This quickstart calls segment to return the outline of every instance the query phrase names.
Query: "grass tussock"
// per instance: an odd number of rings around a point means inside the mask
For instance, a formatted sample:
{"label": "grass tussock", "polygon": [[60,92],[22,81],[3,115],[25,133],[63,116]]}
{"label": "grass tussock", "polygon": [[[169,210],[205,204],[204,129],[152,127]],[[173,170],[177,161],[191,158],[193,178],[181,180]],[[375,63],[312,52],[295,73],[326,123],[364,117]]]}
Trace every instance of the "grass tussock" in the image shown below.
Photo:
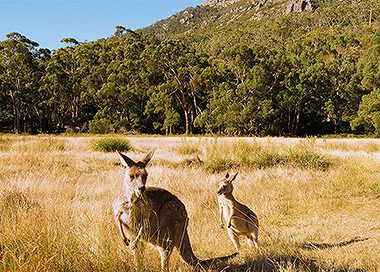
{"label": "grass tussock", "polygon": [[199,144],[194,143],[185,141],[182,141],[182,144],[176,146],[171,149],[177,154],[180,155],[195,155],[199,153],[200,151]]}
{"label": "grass tussock", "polygon": [[14,141],[10,138],[5,136],[0,136],[0,151],[6,151],[10,150]]}
{"label": "grass tussock", "polygon": [[215,143],[207,149],[208,156],[205,162],[205,168],[211,172],[218,172],[227,170],[231,168],[266,168],[281,165],[322,170],[328,169],[333,164],[330,158],[318,151],[314,143],[309,141],[307,142],[303,142],[293,147],[284,147],[280,148],[273,145],[263,145],[256,142],[250,143],[243,141],[238,141],[234,143]]}
{"label": "grass tussock", "polygon": [[[259,239],[260,251],[256,253],[241,238],[242,252],[228,264],[231,271],[378,271],[380,266],[378,242],[380,238],[378,203],[379,199],[379,161],[371,157],[328,157],[328,162],[335,167],[324,167],[319,164],[324,161],[321,151],[313,142],[301,141],[299,145],[281,143],[226,139],[218,139],[216,143],[211,140],[198,143],[199,150],[205,150],[201,157],[204,167],[212,157],[218,161],[214,164],[231,173],[239,166],[239,174],[234,182],[234,196],[257,214],[260,221]],[[112,200],[122,191],[124,170],[117,162],[117,155],[99,153],[87,147],[95,138],[71,139],[64,137],[52,137],[53,141],[64,141],[66,150],[62,153],[53,148],[49,151],[43,148],[36,149],[31,147],[42,146],[46,138],[10,136],[13,147],[6,152],[0,152],[0,237],[0,271],[133,271],[134,264],[131,250],[124,245],[114,221],[111,208]],[[183,145],[180,138],[168,145],[163,144],[164,138],[131,137],[130,142],[141,150],[159,146],[147,170],[149,175],[147,185],[165,188],[174,194],[185,204],[189,219],[188,231],[193,249],[198,257],[204,259],[231,254],[236,251],[225,230],[220,228],[217,200],[217,183],[226,173],[215,174],[203,167],[189,167],[185,162],[188,157],[193,158],[195,154],[179,156],[173,147]],[[145,245],[142,250],[138,271],[148,272],[159,271],[159,255],[155,249]],[[175,252],[170,260],[170,271],[191,271]],[[140,152],[129,152],[131,159],[141,158]],[[175,156],[177,163],[166,164],[163,160],[172,161]],[[96,136],[95,140],[102,140],[102,136]]]}
{"label": "grass tussock", "polygon": [[[39,208],[40,206],[37,201],[33,200],[28,192],[23,192],[21,189],[14,188],[8,189],[1,192],[0,197],[0,212],[3,218],[7,216],[13,217],[17,217],[20,212],[27,212],[31,209],[35,208]],[[1,218],[0,221],[1,223]]]}
{"label": "grass tussock", "polygon": [[108,137],[106,138],[102,138],[94,141],[92,146],[94,151],[109,152],[113,152],[117,151],[126,152],[131,150],[132,146],[129,140],[116,137]]}
{"label": "grass tussock", "polygon": [[329,150],[336,150],[346,152],[364,152],[370,154],[377,153],[375,152],[380,152],[380,143],[373,141],[363,141],[354,142],[338,141],[334,140],[330,141],[324,140],[322,146],[324,149]]}

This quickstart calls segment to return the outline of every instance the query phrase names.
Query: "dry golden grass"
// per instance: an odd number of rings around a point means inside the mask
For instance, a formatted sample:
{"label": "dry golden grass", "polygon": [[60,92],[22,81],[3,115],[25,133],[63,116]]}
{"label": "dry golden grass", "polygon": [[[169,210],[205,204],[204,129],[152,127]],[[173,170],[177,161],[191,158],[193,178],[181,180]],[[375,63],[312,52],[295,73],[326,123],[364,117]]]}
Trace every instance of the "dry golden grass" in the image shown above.
{"label": "dry golden grass", "polygon": [[[116,154],[93,151],[91,145],[99,137],[16,136],[2,135],[0,141],[0,271],[131,271],[133,266],[130,250],[124,246],[114,223],[111,207],[113,199],[121,191],[124,171],[119,164]],[[380,271],[380,162],[377,151],[367,153],[365,142],[359,142],[355,150],[351,149],[330,158],[333,162],[330,168],[300,167],[296,164],[279,164],[264,168],[252,167],[238,167],[228,172],[240,171],[235,183],[235,197],[258,214],[260,222],[260,252],[256,255],[244,244],[242,253],[230,263],[230,271]],[[212,174],[201,165],[188,165],[182,162],[197,154],[206,161],[214,145],[220,150],[242,145],[242,141],[275,149],[293,148],[305,144],[305,140],[277,138],[254,139],[250,138],[200,138],[128,137],[133,147],[132,158],[141,158],[143,153],[154,147],[158,148],[148,168],[149,175],[148,184],[165,188],[179,197],[186,206],[190,217],[189,233],[193,248],[199,258],[208,258],[232,253],[234,248],[225,231],[219,228],[216,185],[225,172]],[[145,247],[142,264],[138,271],[158,271],[159,259],[155,250]],[[344,145],[346,140],[317,140],[311,142],[319,151],[335,155],[333,151]],[[174,252],[171,262],[171,271],[191,271]],[[379,140],[370,140],[372,148],[380,144]]]}

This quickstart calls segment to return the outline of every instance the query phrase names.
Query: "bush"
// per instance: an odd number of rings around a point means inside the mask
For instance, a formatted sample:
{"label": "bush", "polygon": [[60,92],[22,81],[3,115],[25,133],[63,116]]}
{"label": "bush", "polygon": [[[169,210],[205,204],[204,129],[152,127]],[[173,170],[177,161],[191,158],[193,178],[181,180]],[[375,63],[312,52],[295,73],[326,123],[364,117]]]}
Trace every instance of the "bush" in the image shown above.
{"label": "bush", "polygon": [[204,165],[206,170],[211,172],[216,173],[227,170],[235,166],[233,161],[230,158],[226,157],[212,156],[214,157],[209,158],[206,160]]}
{"label": "bush", "polygon": [[312,168],[322,170],[327,170],[331,165],[330,159],[326,156],[317,151],[314,147],[310,146],[304,146],[302,147],[296,147],[288,149],[288,151],[284,159],[286,163],[294,166],[306,168]]}
{"label": "bush", "polygon": [[241,141],[231,144],[224,143],[220,144],[215,142],[207,151],[208,155],[204,164],[207,171],[214,172],[218,172],[227,170],[232,167],[250,167],[263,168],[272,167],[280,164],[304,168],[312,168],[320,170],[326,170],[331,166],[331,162],[329,158],[318,151],[315,147],[314,143],[310,142],[302,143],[297,146],[288,149],[280,148],[270,145],[264,146],[256,142],[251,143],[243,141]]}
{"label": "bush", "polygon": [[95,134],[104,134],[114,132],[114,129],[112,123],[111,125],[111,121],[105,118],[101,118],[101,119],[89,121],[89,132]]}
{"label": "bush", "polygon": [[111,152],[118,151],[125,152],[131,150],[132,148],[130,141],[126,139],[123,139],[115,137],[110,137],[112,138],[105,138],[97,140],[93,143],[93,149],[97,151],[106,152]]}

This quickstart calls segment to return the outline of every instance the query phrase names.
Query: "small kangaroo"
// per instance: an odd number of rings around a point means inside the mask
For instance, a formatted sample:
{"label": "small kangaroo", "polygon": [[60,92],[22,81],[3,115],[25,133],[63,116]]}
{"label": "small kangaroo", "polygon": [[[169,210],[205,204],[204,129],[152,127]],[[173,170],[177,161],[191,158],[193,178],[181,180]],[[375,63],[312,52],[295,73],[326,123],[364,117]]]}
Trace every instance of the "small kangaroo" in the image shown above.
{"label": "small kangaroo", "polygon": [[219,183],[218,194],[218,201],[220,212],[220,224],[222,228],[224,228],[223,221],[223,216],[228,229],[228,234],[235,247],[238,252],[240,248],[239,236],[246,236],[249,240],[250,246],[254,245],[256,252],[258,249],[258,230],[259,224],[258,220],[257,215],[253,212],[246,206],[238,202],[234,197],[232,193],[233,191],[233,187],[232,182],[236,177],[238,173],[230,177],[228,173],[227,173],[225,178]]}
{"label": "small kangaroo", "polygon": [[206,260],[199,260],[194,254],[190,242],[187,229],[189,219],[184,205],[177,197],[166,190],[160,188],[150,187],[145,187],[148,175],[145,168],[154,154],[154,150],[152,150],[140,161],[136,162],[125,155],[118,152],[121,163],[127,168],[124,180],[124,191],[120,197],[116,198],[113,204],[115,219],[124,242],[131,247],[135,260],[137,260],[138,246],[140,240],[155,247],[159,252],[161,259],[161,271],[165,272],[169,272],[169,258],[174,248],[178,249],[181,257],[187,264],[196,268],[210,265],[216,261],[224,261],[235,256],[237,254]]}

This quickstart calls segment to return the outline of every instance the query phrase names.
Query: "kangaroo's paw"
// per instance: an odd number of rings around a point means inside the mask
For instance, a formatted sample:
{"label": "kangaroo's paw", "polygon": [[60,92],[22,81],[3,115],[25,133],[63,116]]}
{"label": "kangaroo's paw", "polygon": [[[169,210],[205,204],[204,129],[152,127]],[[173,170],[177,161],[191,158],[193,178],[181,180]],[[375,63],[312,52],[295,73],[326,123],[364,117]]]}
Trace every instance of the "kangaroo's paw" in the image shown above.
{"label": "kangaroo's paw", "polygon": [[123,240],[127,247],[128,246],[130,245],[130,240],[128,239],[123,239]]}
{"label": "kangaroo's paw", "polygon": [[135,250],[137,247],[137,242],[132,242],[130,245],[131,250]]}

